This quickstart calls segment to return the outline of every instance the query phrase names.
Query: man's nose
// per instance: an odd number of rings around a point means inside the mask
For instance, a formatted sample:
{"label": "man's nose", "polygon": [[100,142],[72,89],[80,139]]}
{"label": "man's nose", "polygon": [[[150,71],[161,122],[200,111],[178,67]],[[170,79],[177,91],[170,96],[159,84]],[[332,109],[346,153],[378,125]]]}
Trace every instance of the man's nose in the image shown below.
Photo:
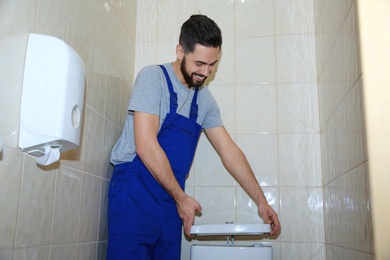
{"label": "man's nose", "polygon": [[207,77],[211,72],[211,71],[208,65],[204,65],[203,67],[202,65],[201,74]]}

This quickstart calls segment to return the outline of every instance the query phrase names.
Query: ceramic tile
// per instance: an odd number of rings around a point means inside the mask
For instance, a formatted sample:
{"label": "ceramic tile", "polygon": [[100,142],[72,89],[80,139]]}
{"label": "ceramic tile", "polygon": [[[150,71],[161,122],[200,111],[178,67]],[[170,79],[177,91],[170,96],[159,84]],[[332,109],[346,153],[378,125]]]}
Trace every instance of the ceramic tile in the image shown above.
{"label": "ceramic tile", "polygon": [[225,41],[227,37],[231,37],[234,36],[234,29],[233,31],[235,21],[234,18],[235,9],[234,6],[234,1],[218,0],[213,1],[203,0],[196,1],[197,5],[197,10],[199,10],[199,13],[203,14],[207,16],[216,22],[222,31],[223,39]]}
{"label": "ceramic tile", "polygon": [[316,83],[294,83],[292,84],[277,84],[278,104],[278,130],[282,133],[317,133],[319,130],[317,95]]}
{"label": "ceramic tile", "polygon": [[[334,2],[332,7],[328,2],[324,8],[324,17],[323,27],[319,28],[317,40],[321,43],[316,45],[321,47],[317,49],[317,67],[322,70],[323,67],[325,71],[320,74],[326,73],[329,76],[322,76],[322,81],[330,81],[334,82],[341,78],[347,76],[357,79],[354,75],[357,68],[357,62],[355,56],[357,55],[356,46],[357,37],[356,37],[354,8],[350,8],[352,0],[347,0]],[[351,86],[351,82],[354,82],[353,79],[346,81],[346,83],[344,78],[339,84],[342,86],[347,84],[347,88]],[[344,23],[343,29],[342,27],[342,23]],[[329,19],[330,16],[334,19]]]}
{"label": "ceramic tile", "polygon": [[330,77],[326,77],[329,81],[322,81],[318,82],[319,110],[320,122],[321,129],[323,129],[326,124],[334,112],[334,111],[339,104],[342,98],[342,93],[343,91],[338,82],[332,82]]}
{"label": "ceramic tile", "polygon": [[92,3],[92,0],[87,0],[80,2],[76,0],[68,0],[69,2],[69,17],[83,30],[86,35],[89,35],[90,31],[90,18],[92,11],[91,7]]}
{"label": "ceramic tile", "polygon": [[368,161],[368,145],[367,134],[366,115],[365,104],[364,100],[364,96],[363,87],[362,78],[360,77],[358,82],[357,82],[360,94],[360,102],[361,106],[360,107],[361,113],[363,141],[364,157],[364,161]]}
{"label": "ceramic tile", "polygon": [[52,246],[50,252],[50,259],[75,259],[76,255],[76,245],[72,244],[74,245],[62,245]]}
{"label": "ceramic tile", "polygon": [[108,62],[101,52],[93,45],[90,46],[88,65],[87,82],[85,97],[86,104],[95,110],[104,115],[105,99],[105,93],[107,81],[106,76],[108,68]]}
{"label": "ceramic tile", "polygon": [[82,179],[81,196],[80,215],[79,219],[78,242],[87,242],[96,241],[98,229],[98,221],[99,209],[99,200],[101,196],[101,179],[83,172]]}
{"label": "ceramic tile", "polygon": [[326,254],[328,259],[347,259],[366,260],[373,260],[376,258],[375,257],[367,253],[357,251],[331,245],[328,245],[326,249]]}
{"label": "ceramic tile", "polygon": [[363,123],[362,125],[361,106],[361,95],[360,91],[361,89],[359,83],[354,86],[334,113],[333,117],[329,122],[327,128],[329,130],[332,132],[343,132],[362,133]]}
{"label": "ceramic tile", "polygon": [[319,134],[279,134],[279,165],[281,185],[286,186],[321,186],[322,182],[321,169],[320,146],[320,139]]}
{"label": "ceramic tile", "polygon": [[181,255],[180,259],[183,260],[190,260],[190,253],[191,247],[193,243],[190,242],[186,240],[186,239],[183,235],[181,245]]}
{"label": "ceramic tile", "polygon": [[4,147],[1,154],[0,165],[0,207],[2,214],[0,214],[0,233],[2,234],[0,237],[0,248],[11,248],[14,244],[16,227],[16,223],[21,185],[22,168],[23,158],[22,154],[15,149],[6,148]]}
{"label": "ceramic tile", "polygon": [[108,208],[108,198],[106,194],[108,194],[109,182],[110,181],[102,180],[101,183],[101,194],[99,210],[99,218],[98,241],[104,241],[108,239],[108,218],[107,214]]}
{"label": "ceramic tile", "polygon": [[60,0],[55,2],[47,0],[40,0],[38,9],[37,13],[36,26],[36,32],[40,34],[44,34],[54,36],[65,41],[66,37],[68,16],[68,0]]}
{"label": "ceramic tile", "polygon": [[82,60],[85,68],[85,73],[87,73],[88,69],[88,65],[89,53],[90,49],[89,34],[86,33],[82,31],[78,25],[72,21],[69,21],[68,25],[67,40],[68,45],[70,45],[78,54]]}
{"label": "ceramic tile", "polygon": [[194,190],[194,198],[201,204],[202,208],[202,213],[200,217],[195,217],[195,224],[210,224],[217,223],[222,224],[228,222],[234,221],[235,214],[234,213],[234,204],[235,188],[223,187],[196,187]]}
{"label": "ceramic tile", "polygon": [[205,83],[213,86],[216,85],[222,85],[222,86],[234,84],[235,82],[235,54],[234,49],[235,47],[234,38],[223,38],[223,42],[221,51],[219,59],[216,70],[213,74],[213,76],[209,76],[210,80],[209,78]]}
{"label": "ceramic tile", "polygon": [[134,74],[135,62],[134,62],[136,54],[135,55],[135,50],[136,42],[133,40],[135,39],[127,38],[125,43],[121,44],[123,45],[122,47],[130,50],[124,54],[124,56],[122,64],[120,64],[119,69],[120,73],[124,80],[128,82],[133,82],[134,78]]}
{"label": "ceramic tile", "polygon": [[300,187],[281,187],[280,190],[281,212],[279,216],[283,227],[282,226],[281,236],[282,242],[297,242],[302,243],[306,242],[319,243],[324,243],[324,230],[323,205],[322,188]]}
{"label": "ceramic tile", "polygon": [[325,254],[326,248],[324,244],[311,244],[307,243],[303,244],[293,243],[282,243],[281,245],[282,255],[283,259],[287,259],[291,257],[292,256],[294,256],[294,259],[306,260],[310,260],[314,259],[319,260],[323,260],[328,259]]}
{"label": "ceramic tile", "polygon": [[97,251],[97,243],[91,243],[89,244],[81,244],[77,245],[76,251],[77,251],[75,260],[93,259],[97,259],[97,255],[96,257]]}
{"label": "ceramic tile", "polygon": [[325,224],[327,235],[327,242],[336,245],[351,249],[357,250],[369,253],[371,252],[371,242],[370,226],[368,207],[369,208],[368,202],[366,178],[366,169],[365,165],[361,165],[350,172],[340,177],[325,187],[324,193],[325,207]]}
{"label": "ceramic tile", "polygon": [[327,81],[331,79],[327,78],[322,75],[327,72],[326,71],[326,69],[324,73],[325,66],[332,51],[332,49],[337,38],[338,34],[338,32],[325,32],[317,31],[315,35],[316,47],[316,59],[317,79],[321,81]]}
{"label": "ceramic tile", "polygon": [[361,134],[350,134],[325,134],[321,136],[322,140],[322,156],[324,176],[324,183],[328,182],[362,162],[364,157],[363,146],[363,140]]}
{"label": "ceramic tile", "polygon": [[236,134],[250,134],[273,133],[277,132],[277,120],[276,89],[275,85],[241,85],[237,86],[236,99]]}
{"label": "ceramic tile", "polygon": [[[40,247],[22,248],[16,249],[14,252],[13,258],[9,258],[9,259],[18,260],[32,259],[49,260],[50,253],[50,249],[47,245],[46,247]],[[0,259],[6,259],[8,258],[3,258],[0,252]]]}
{"label": "ceramic tile", "polygon": [[178,40],[173,40],[175,41],[170,41],[158,42],[157,44],[156,63],[160,64],[165,63],[172,62],[176,60],[176,47],[178,43]]}
{"label": "ceramic tile", "polygon": [[313,7],[314,13],[315,27],[317,30],[317,27],[321,18],[324,6],[327,0],[313,0]]}
{"label": "ceramic tile", "polygon": [[158,6],[154,0],[145,0],[143,1],[137,1],[137,5],[136,30],[137,41],[144,43],[157,40],[157,36],[159,20],[155,18],[158,11]]}
{"label": "ceramic tile", "polygon": [[83,131],[83,141],[82,145],[84,154],[83,155],[83,170],[92,174],[99,176],[101,176],[102,166],[103,162],[102,161],[103,143],[102,143],[104,131],[104,122],[103,117],[87,106],[86,105],[85,114],[84,124]]}
{"label": "ceramic tile", "polygon": [[367,209],[368,213],[368,222],[369,228],[367,232],[368,232],[370,238],[369,240],[370,246],[371,251],[370,251],[374,256],[375,250],[375,246],[373,226],[373,221],[372,206],[371,187],[369,174],[370,174],[368,163],[367,161],[365,164],[365,179],[367,191],[366,192]]}
{"label": "ceramic tile", "polygon": [[138,1],[128,0],[123,0],[119,1],[115,1],[107,2],[110,4],[113,11],[118,17],[121,22],[126,28],[126,30],[130,31],[134,28],[136,28],[137,4],[138,6]]}
{"label": "ceramic tile", "polygon": [[25,158],[21,192],[20,193],[20,203],[18,213],[16,237],[16,247],[22,247],[42,245],[48,245],[50,238],[50,233],[52,221],[52,216],[54,196],[55,178],[55,168],[59,166],[53,165],[49,166],[45,169],[38,168],[34,158],[26,155]]}
{"label": "ceramic tile", "polygon": [[310,33],[314,32],[314,23],[313,4],[313,0],[299,0],[289,1],[277,0],[275,2],[276,30],[276,34],[291,34]]}
{"label": "ceramic tile", "polygon": [[[258,210],[257,206],[253,201],[242,188],[237,188],[236,193],[237,191],[236,200],[236,223],[264,223],[260,216],[258,214]],[[279,206],[279,201],[280,201],[278,188],[270,187],[262,187],[263,192],[270,206],[280,215]]]}
{"label": "ceramic tile", "polygon": [[75,149],[67,151],[68,152],[61,153],[60,157],[60,161],[62,166],[67,166],[67,167],[79,170],[83,169],[82,168],[82,159],[83,149],[82,145],[83,141],[83,137],[81,137],[80,144],[81,142],[81,146]]}
{"label": "ceramic tile", "polygon": [[166,0],[162,0],[157,2],[158,7],[157,16],[157,20],[159,21],[157,34],[158,36],[158,41],[178,41],[180,29],[181,25],[193,14],[198,14],[199,12],[196,7],[196,1],[192,1],[180,0],[176,1]]}
{"label": "ceramic tile", "polygon": [[[151,64],[156,64],[157,60],[158,46],[156,42],[149,42],[145,43],[137,43],[135,46],[135,62],[134,69],[135,75],[144,67]],[[169,50],[169,54],[174,51],[175,50]],[[170,61],[165,61],[168,62]]]}
{"label": "ceramic tile", "polygon": [[102,260],[106,259],[107,249],[107,241],[102,241],[104,242],[99,242],[98,244],[97,255],[97,259],[102,259]]}
{"label": "ceramic tile", "polygon": [[37,14],[37,10],[38,0],[22,0],[17,2],[10,0],[4,0],[0,2],[0,40],[15,35],[25,34],[34,31]]}
{"label": "ceramic tile", "polygon": [[204,134],[202,134],[200,139],[198,145],[196,153],[194,160],[194,186],[234,186],[234,180],[227,171],[224,167],[222,163],[220,158]]}
{"label": "ceramic tile", "polygon": [[16,258],[13,258],[14,251],[12,250],[0,250],[0,258],[4,260],[12,260]]}
{"label": "ceramic tile", "polygon": [[331,54],[327,62],[325,69],[326,76],[325,80],[331,80],[339,84],[340,92],[342,96],[346,94],[356,81],[358,77],[358,66],[356,41],[356,37],[355,33],[340,33],[336,41]]}
{"label": "ceramic tile", "polygon": [[114,12],[109,12],[109,19],[108,24],[109,22],[108,40],[107,38],[108,44],[108,50],[107,56],[108,60],[113,66],[116,70],[121,71],[123,66],[125,57],[126,57],[127,53],[118,52],[118,49],[122,49],[124,45],[128,45],[126,47],[127,49],[130,45],[128,42],[128,32],[127,32],[117,16],[116,16]]}
{"label": "ceramic tile", "polygon": [[[187,176],[185,186],[186,187],[188,187],[192,189],[193,185],[194,187],[194,181],[195,169],[194,162],[191,167],[188,175]],[[186,189],[188,188],[184,188]]]}
{"label": "ceramic tile", "polygon": [[185,193],[189,196],[194,197],[194,189],[196,188],[192,187],[186,187],[185,189]]}
{"label": "ceramic tile", "polygon": [[53,229],[52,228],[51,240],[52,244],[56,244],[73,243],[77,242],[77,238],[78,222],[80,201],[81,179],[81,173],[74,170],[63,167],[57,172],[56,184],[56,188],[54,196]]}
{"label": "ceramic tile", "polygon": [[98,48],[100,52],[102,52],[104,56],[108,57],[110,39],[109,37],[109,30],[110,10],[107,6],[107,1],[103,0],[97,0],[91,5],[90,26],[90,39],[93,44]]}
{"label": "ceramic tile", "polygon": [[[123,79],[122,82],[121,86],[120,105],[120,123],[119,127],[122,128],[124,126],[126,118],[128,111],[128,105],[130,98],[130,94],[132,90],[132,85],[127,82],[127,80]],[[133,73],[131,77],[135,77]]]}
{"label": "ceramic tile", "polygon": [[118,100],[120,100],[121,94],[121,90],[122,82],[121,78],[119,74],[115,69],[109,67],[107,77],[107,82],[105,94],[106,103],[105,104],[105,117],[116,125],[120,124],[120,109],[121,107],[119,103],[118,105]]}
{"label": "ceramic tile", "polygon": [[275,35],[275,1],[269,0],[262,1],[252,0],[247,0],[245,1],[235,1],[235,32],[236,36],[241,37],[251,37],[256,36]]}
{"label": "ceramic tile", "polygon": [[[114,56],[117,61],[115,61],[115,66],[120,73],[122,75],[131,81],[133,79],[128,77],[129,71],[132,71],[134,67],[135,47],[135,38],[133,30],[128,31],[125,26],[121,26],[119,32],[121,36],[119,39],[119,43],[114,42],[111,46],[112,50],[113,50]],[[122,50],[129,50],[124,52],[118,52],[118,48]],[[115,34],[113,37],[117,37]]]}
{"label": "ceramic tile", "polygon": [[321,135],[321,156],[323,161],[324,177],[324,183],[328,182],[334,178],[360,164],[363,160],[365,155],[364,150],[362,132],[362,122],[360,102],[360,92],[359,85],[356,85],[345,98],[344,102],[338,107],[334,114]]}
{"label": "ceramic tile", "polygon": [[268,246],[272,246],[272,254],[273,260],[280,260],[282,259],[281,252],[281,244],[279,243],[270,243],[266,242],[268,243],[263,243]]}
{"label": "ceramic tile", "polygon": [[319,24],[324,32],[330,32],[339,31],[350,9],[351,5],[354,0],[342,0],[338,1],[326,1],[322,10],[321,20],[320,18]]}
{"label": "ceramic tile", "polygon": [[231,134],[235,134],[236,117],[235,104],[235,89],[236,91],[235,85],[213,85],[209,87],[210,91],[213,95],[217,102],[220,109],[221,116],[225,129]]}
{"label": "ceramic tile", "polygon": [[112,148],[113,148],[120,136],[120,132],[118,128],[109,121],[105,119],[104,130],[104,139],[103,158],[103,162],[102,177],[107,179],[111,179],[112,174],[113,170],[113,166],[110,164],[110,160]]}
{"label": "ceramic tile", "polygon": [[348,14],[351,16],[349,24],[351,24],[351,27],[353,27],[356,33],[356,42],[358,53],[357,52],[358,58],[358,72],[360,76],[363,73],[362,68],[362,59],[361,54],[360,31],[359,25],[358,10],[357,3],[354,3],[351,9],[352,11]]}
{"label": "ceramic tile", "polygon": [[279,180],[278,171],[279,173],[278,162],[278,137],[274,133],[269,135],[237,135],[236,139],[237,139],[236,143],[239,146],[246,156],[249,163],[258,181],[261,186],[274,186],[278,185]]}
{"label": "ceramic tile", "polygon": [[277,81],[279,83],[304,82],[315,82],[317,78],[315,63],[315,39],[314,34],[302,34],[298,35],[292,35],[276,36],[276,59]]}
{"label": "ceramic tile", "polygon": [[276,68],[275,45],[275,37],[270,36],[267,37],[236,38],[235,58],[236,60],[236,84],[268,84],[276,82]]}

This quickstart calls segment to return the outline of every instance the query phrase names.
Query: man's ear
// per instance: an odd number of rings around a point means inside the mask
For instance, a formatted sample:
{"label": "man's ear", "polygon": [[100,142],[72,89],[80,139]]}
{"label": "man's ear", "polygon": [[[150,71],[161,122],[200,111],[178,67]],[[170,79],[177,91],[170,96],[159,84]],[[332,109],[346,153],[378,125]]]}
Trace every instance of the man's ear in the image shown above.
{"label": "man's ear", "polygon": [[176,47],[176,51],[177,59],[182,60],[183,60],[184,54],[184,50],[183,48],[179,43]]}

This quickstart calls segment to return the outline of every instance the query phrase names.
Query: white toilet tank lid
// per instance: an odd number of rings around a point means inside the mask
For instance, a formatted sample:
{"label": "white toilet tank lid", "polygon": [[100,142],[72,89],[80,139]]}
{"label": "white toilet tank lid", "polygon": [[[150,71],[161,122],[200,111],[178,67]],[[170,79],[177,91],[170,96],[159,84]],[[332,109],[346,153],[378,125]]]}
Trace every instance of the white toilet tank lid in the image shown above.
{"label": "white toilet tank lid", "polygon": [[206,236],[227,235],[258,235],[268,233],[272,230],[269,224],[244,224],[229,223],[225,224],[214,224],[192,225],[190,232],[192,235]]}

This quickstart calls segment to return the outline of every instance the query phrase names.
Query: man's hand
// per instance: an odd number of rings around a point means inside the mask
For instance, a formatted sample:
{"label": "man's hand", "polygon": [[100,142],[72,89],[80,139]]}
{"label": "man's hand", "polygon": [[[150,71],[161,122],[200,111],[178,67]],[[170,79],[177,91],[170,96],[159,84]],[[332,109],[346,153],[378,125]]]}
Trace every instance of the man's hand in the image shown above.
{"label": "man's hand", "polygon": [[260,216],[263,220],[265,224],[270,224],[272,229],[270,233],[270,235],[275,235],[279,233],[281,228],[277,213],[270,207],[268,203],[264,204],[263,204],[258,207],[258,212]]}
{"label": "man's hand", "polygon": [[202,209],[201,205],[193,198],[187,195],[185,197],[181,199],[176,201],[177,210],[179,215],[182,220],[183,225],[184,229],[184,232],[186,236],[190,236],[190,230],[195,218],[195,212],[198,211],[200,212]]}

